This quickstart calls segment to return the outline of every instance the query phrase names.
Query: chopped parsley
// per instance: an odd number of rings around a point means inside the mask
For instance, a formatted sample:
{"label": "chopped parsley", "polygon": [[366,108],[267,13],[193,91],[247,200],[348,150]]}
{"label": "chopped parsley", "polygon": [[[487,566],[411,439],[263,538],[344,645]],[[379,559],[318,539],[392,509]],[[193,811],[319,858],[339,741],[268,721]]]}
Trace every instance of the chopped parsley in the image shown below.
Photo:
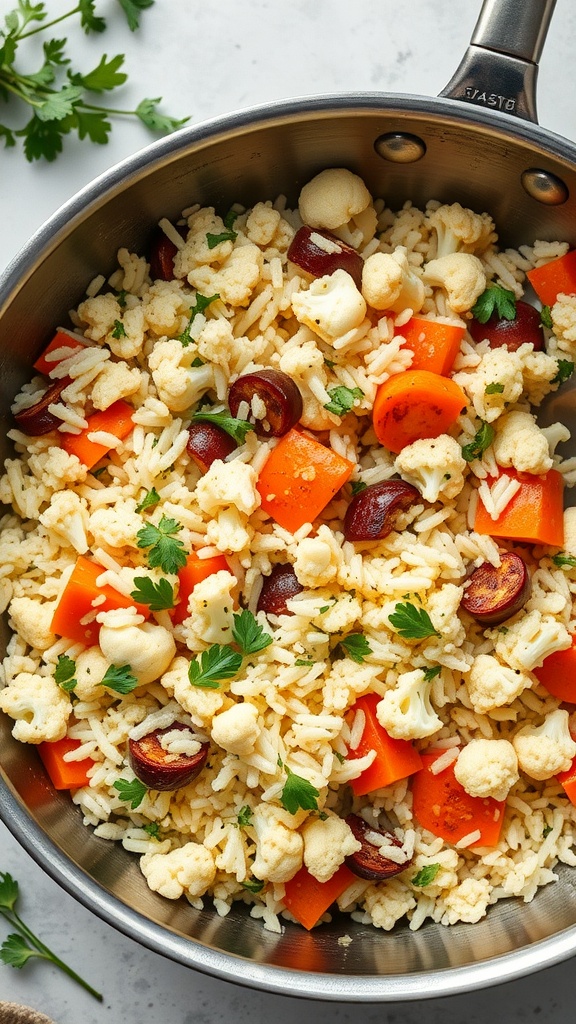
{"label": "chopped parsley", "polygon": [[291,814],[296,814],[299,809],[308,810],[318,810],[318,805],[319,791],[307,780],[293,772],[288,766],[284,765],[287,776],[280,798],[283,807]]}
{"label": "chopped parsley", "polygon": [[239,827],[245,827],[250,825],[253,814],[252,808],[248,805],[244,805],[238,813],[237,820]]}
{"label": "chopped parsley", "polygon": [[351,487],[352,495],[356,495],[366,489],[367,485],[364,481],[360,480],[356,480],[351,482]]}
{"label": "chopped parsley", "polygon": [[188,674],[190,683],[195,686],[208,689],[218,689],[221,681],[232,678],[239,670],[242,664],[242,655],[227,645],[213,644],[189,663]]}
{"label": "chopped parsley", "polygon": [[323,406],[325,409],[339,416],[343,416],[353,408],[356,401],[362,399],[364,392],[358,387],[351,389],[343,385],[339,386],[327,390],[331,400]]}
{"label": "chopped parsley", "polygon": [[[191,330],[196,316],[204,312],[209,305],[220,297],[218,293],[208,297],[197,293],[195,299],[195,305],[189,309],[189,321],[183,333],[178,338],[184,347],[188,346],[194,340],[191,335]],[[203,365],[201,361],[195,365]]]}
{"label": "chopped parsley", "polygon": [[364,634],[358,632],[349,634],[340,640],[338,646],[342,648],[349,657],[358,664],[362,664],[367,656],[372,653],[372,649]]}
{"label": "chopped parsley", "polygon": [[551,313],[551,307],[548,305],[543,305],[540,312],[540,319],[543,326],[550,330],[553,330],[553,325]]}
{"label": "chopped parsley", "polygon": [[145,495],[141,501],[136,507],[136,512],[140,513],[149,508],[153,507],[161,501],[160,496],[153,486]]}
{"label": "chopped parsley", "polygon": [[494,382],[489,384],[485,387],[485,395],[502,394],[504,391],[504,385],[498,382]]}
{"label": "chopped parsley", "polygon": [[559,568],[567,568],[565,569],[576,567],[576,557],[561,552],[552,556],[552,561],[555,566]]}
{"label": "chopped parsley", "polygon": [[138,686],[138,680],[132,673],[130,665],[117,666],[111,664],[106,671],[101,681],[103,685],[119,694],[124,695],[129,693]]}
{"label": "chopped parsley", "polygon": [[152,838],[160,842],[161,834],[159,824],[156,822],[149,822],[142,826],[143,831],[144,831]]}
{"label": "chopped parsley", "polygon": [[148,522],[137,534],[138,548],[148,548],[148,563],[151,568],[160,567],[165,574],[172,575],[177,574],[178,570],[186,564],[187,556],[183,542],[174,536],[183,528],[177,521],[162,515],[158,527]]}
{"label": "chopped parsley", "polygon": [[147,577],[134,577],[134,584],[135,588],[130,595],[137,603],[148,605],[153,612],[165,610],[173,608],[175,604],[174,593],[174,589],[172,585],[167,579],[163,578],[156,582]]}
{"label": "chopped parsley", "polygon": [[270,634],[266,633],[256,619],[252,612],[244,608],[242,611],[233,615],[232,633],[235,640],[244,656],[257,653],[263,650],[273,642]]}
{"label": "chopped parsley", "polygon": [[441,673],[442,669],[442,665],[438,665],[434,666],[430,666],[423,670],[424,674],[424,678],[426,682],[430,682]]}
{"label": "chopped parsley", "polygon": [[410,603],[396,603],[394,612],[389,615],[389,622],[397,631],[401,637],[412,639],[425,639],[432,636],[440,636],[439,632],[435,629],[429,615],[425,609],[417,607]]}
{"label": "chopped parsley", "polygon": [[212,233],[208,232],[206,235],[206,239],[207,245],[210,250],[215,248],[221,243],[228,241],[235,241],[238,233],[233,230],[226,230],[220,233]]}
{"label": "chopped parsley", "polygon": [[255,894],[261,892],[264,887],[264,881],[256,879],[250,879],[242,882],[242,887],[248,891]]}
{"label": "chopped parsley", "polygon": [[440,863],[434,863],[432,864],[426,865],[411,879],[412,885],[420,887],[425,887],[433,882],[441,867]]}
{"label": "chopped parsley", "polygon": [[138,808],[142,802],[148,791],[146,787],[139,779],[135,778],[130,781],[123,779],[116,780],[113,784],[113,788],[116,789],[121,800],[130,803],[131,809],[134,810]]}
{"label": "chopped parsley", "polygon": [[465,461],[471,462],[481,457],[484,452],[489,448],[494,438],[494,429],[489,423],[482,421],[481,425],[475,435],[472,441],[462,447],[462,454]]}
{"label": "chopped parsley", "polygon": [[486,323],[495,312],[499,318],[511,321],[516,318],[516,299],[513,292],[498,285],[490,284],[477,300],[471,311],[474,318],[482,324]]}
{"label": "chopped parsley", "polygon": [[211,422],[219,427],[231,436],[240,444],[244,443],[248,432],[254,429],[254,425],[246,420],[235,418],[225,411],[213,413],[197,411],[191,418],[191,422]]}
{"label": "chopped parsley", "polygon": [[558,372],[550,383],[561,384],[568,380],[573,374],[575,367],[574,362],[568,360],[561,359],[557,360]]}
{"label": "chopped parsley", "polygon": [[75,689],[77,682],[75,677],[76,663],[68,655],[59,655],[57,663],[54,672],[54,679],[58,686],[64,691],[69,693]]}
{"label": "chopped parsley", "polygon": [[122,321],[118,320],[114,320],[114,328],[111,333],[112,337],[116,339],[119,339],[126,336],[126,331]]}

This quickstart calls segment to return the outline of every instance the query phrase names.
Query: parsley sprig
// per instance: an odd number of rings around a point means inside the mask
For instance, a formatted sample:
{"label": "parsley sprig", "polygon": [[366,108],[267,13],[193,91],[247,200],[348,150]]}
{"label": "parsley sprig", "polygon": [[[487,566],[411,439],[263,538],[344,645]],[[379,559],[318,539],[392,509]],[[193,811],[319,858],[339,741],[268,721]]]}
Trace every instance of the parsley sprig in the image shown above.
{"label": "parsley sprig", "polygon": [[425,887],[433,882],[440,869],[441,865],[439,863],[427,864],[419,870],[415,876],[411,879],[412,885],[419,887]]}
{"label": "parsley sprig", "polygon": [[132,673],[130,665],[117,666],[112,664],[107,669],[101,681],[102,685],[122,695],[128,694],[138,686],[138,680]]}
{"label": "parsley sprig", "polygon": [[189,321],[183,333],[179,336],[179,340],[185,348],[194,340],[191,333],[194,321],[197,315],[203,313],[208,306],[219,298],[219,294],[215,294],[211,296],[207,297],[197,293],[194,304],[189,311]]}
{"label": "parsley sprig", "polygon": [[331,400],[323,406],[325,409],[341,417],[353,409],[356,401],[364,398],[364,393],[358,386],[351,389],[344,385],[340,385],[333,388],[328,389],[328,394]]}
{"label": "parsley sprig", "polygon": [[562,384],[570,378],[574,372],[575,366],[574,362],[569,360],[559,359],[557,361],[558,371],[550,383],[557,384]]}
{"label": "parsley sprig", "polygon": [[477,300],[471,310],[473,317],[479,322],[483,324],[487,322],[494,312],[499,318],[511,321],[516,318],[516,300],[513,292],[498,285],[490,284]]}
{"label": "parsley sprig", "polygon": [[0,963],[19,969],[23,968],[29,960],[34,958],[46,960],[61,970],[69,977],[80,985],[96,999],[101,1002],[103,996],[65,963],[35,935],[18,914],[16,908],[19,897],[19,884],[8,872],[0,872],[0,914],[15,931],[7,936],[0,948]]}
{"label": "parsley sprig", "polygon": [[309,781],[292,771],[279,757],[278,765],[286,771],[287,777],[280,798],[282,805],[289,813],[296,814],[299,809],[308,810],[317,810],[320,793]]}
{"label": "parsley sprig", "polygon": [[553,555],[551,560],[556,567],[568,569],[576,567],[576,557],[567,554],[563,552]]}
{"label": "parsley sprig", "polygon": [[397,631],[401,637],[409,639],[425,639],[432,636],[441,636],[434,626],[427,611],[423,608],[419,608],[409,602],[404,603],[400,602],[395,605],[395,610],[389,616],[389,622]]}
{"label": "parsley sprig", "polygon": [[148,563],[151,568],[160,567],[165,574],[174,575],[186,564],[187,557],[183,542],[175,536],[183,527],[175,520],[162,515],[158,526],[148,522],[137,534],[137,543],[139,548],[143,549],[148,548]]}
{"label": "parsley sprig", "polygon": [[148,605],[152,612],[167,610],[173,608],[175,604],[174,592],[174,588],[168,579],[162,578],[156,582],[147,577],[134,577],[134,584],[135,588],[130,595],[137,603]]}
{"label": "parsley sprig", "polygon": [[58,686],[65,692],[71,693],[77,685],[77,681],[75,677],[76,669],[76,662],[67,655],[59,655],[54,672],[54,679]]}
{"label": "parsley sprig", "polygon": [[240,444],[244,444],[248,432],[254,429],[254,424],[250,423],[249,421],[232,417],[227,411],[213,412],[209,412],[197,411],[192,415],[191,422],[209,422],[215,424],[227,433]]}
{"label": "parsley sprig", "polygon": [[130,803],[131,810],[136,810],[142,802],[148,791],[147,787],[139,779],[135,778],[129,781],[124,779],[116,780],[113,784],[113,788],[116,789],[121,800]]}
{"label": "parsley sprig", "polygon": [[229,644],[213,644],[193,660],[189,665],[188,674],[191,684],[203,688],[218,689],[220,682],[234,677],[240,669],[244,658],[262,651],[273,642],[272,637],[264,631],[251,611],[244,609],[240,612],[234,613],[232,621],[232,634],[239,651]]}
{"label": "parsley sprig", "polygon": [[354,661],[359,664],[363,663],[366,657],[372,653],[372,649],[367,639],[364,634],[358,632],[351,633],[344,637],[339,641],[338,646]]}
{"label": "parsley sprig", "polygon": [[[163,114],[157,109],[161,98],[145,99],[133,110],[118,109],[94,103],[93,96],[116,90],[126,82],[127,75],[121,70],[125,55],[119,54],[109,58],[105,53],[95,67],[86,72],[74,70],[66,53],[67,38],[44,38],[41,65],[33,72],[21,70],[19,60],[22,56],[22,65],[29,65],[30,59],[25,43],[27,39],[77,15],[85,33],[102,33],[106,27],[106,19],[96,14],[96,0],[81,0],[65,13],[47,22],[47,3],[17,0],[17,5],[5,15],[4,26],[0,31],[0,99],[18,111],[27,111],[31,118],[18,129],[0,122],[0,138],[7,149],[15,147],[18,139],[22,139],[26,158],[30,161],[41,159],[53,161],[62,150],[64,137],[75,131],[80,140],[87,139],[98,144],[106,144],[111,130],[110,115],[134,116],[154,132],[168,133],[183,125],[189,118],[178,120]],[[141,12],[153,5],[154,0],[118,0],[132,32],[138,28]]]}
{"label": "parsley sprig", "polygon": [[471,442],[462,447],[462,455],[466,462],[471,462],[481,457],[484,452],[491,444],[494,438],[494,428],[488,423],[483,421],[480,426]]}

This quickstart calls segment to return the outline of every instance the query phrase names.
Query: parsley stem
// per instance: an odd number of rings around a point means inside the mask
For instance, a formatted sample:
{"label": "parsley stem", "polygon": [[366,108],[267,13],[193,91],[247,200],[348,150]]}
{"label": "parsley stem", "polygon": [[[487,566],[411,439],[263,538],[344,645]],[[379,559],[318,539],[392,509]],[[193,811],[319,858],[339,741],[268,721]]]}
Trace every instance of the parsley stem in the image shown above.
{"label": "parsley stem", "polygon": [[79,5],[73,9],[66,13],[48,22],[42,21],[39,25],[32,29],[17,36],[18,41],[22,40],[47,29],[67,19],[77,13],[81,12],[81,6]]}
{"label": "parsley stem", "polygon": [[79,984],[95,998],[102,1003],[103,996],[63,961],[33,933],[14,910],[10,911],[0,907],[0,913],[11,926],[17,928],[21,935],[29,941],[40,957],[52,963]]}

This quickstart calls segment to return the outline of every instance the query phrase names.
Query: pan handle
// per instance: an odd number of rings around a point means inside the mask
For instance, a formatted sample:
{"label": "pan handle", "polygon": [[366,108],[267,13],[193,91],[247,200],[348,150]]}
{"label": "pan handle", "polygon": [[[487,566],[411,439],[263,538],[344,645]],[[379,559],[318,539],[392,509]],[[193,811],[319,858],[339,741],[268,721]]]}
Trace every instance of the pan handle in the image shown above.
{"label": "pan handle", "polygon": [[539,61],[555,5],[556,0],[484,0],[469,46],[453,77],[439,95],[495,109],[537,123],[536,100],[536,84]]}

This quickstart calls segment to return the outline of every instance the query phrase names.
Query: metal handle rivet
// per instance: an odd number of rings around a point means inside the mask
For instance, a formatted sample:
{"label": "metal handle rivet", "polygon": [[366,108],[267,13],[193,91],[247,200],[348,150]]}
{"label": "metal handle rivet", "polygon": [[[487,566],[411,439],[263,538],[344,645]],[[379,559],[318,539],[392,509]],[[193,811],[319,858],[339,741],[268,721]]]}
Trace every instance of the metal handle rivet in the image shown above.
{"label": "metal handle rivet", "polygon": [[419,160],[426,154],[426,145],[420,137],[409,133],[401,132],[391,132],[380,136],[374,143],[375,150],[382,158],[395,163],[411,163]]}
{"label": "metal handle rivet", "polygon": [[553,206],[565,203],[569,196],[569,189],[563,181],[551,172],[535,168],[529,168],[521,174],[521,183],[527,194],[540,203]]}

